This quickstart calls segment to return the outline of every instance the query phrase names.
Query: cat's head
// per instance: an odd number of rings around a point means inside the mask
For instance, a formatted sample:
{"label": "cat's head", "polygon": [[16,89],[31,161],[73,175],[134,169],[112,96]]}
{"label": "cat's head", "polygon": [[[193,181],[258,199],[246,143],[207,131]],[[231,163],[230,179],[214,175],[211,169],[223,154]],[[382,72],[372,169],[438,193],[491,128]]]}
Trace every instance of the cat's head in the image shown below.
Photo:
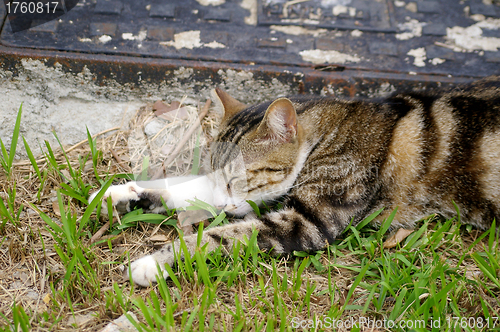
{"label": "cat's head", "polygon": [[243,215],[253,210],[246,200],[250,200],[258,204],[275,199],[285,194],[293,184],[299,170],[297,166],[300,162],[300,153],[303,141],[303,130],[299,122],[294,104],[288,99],[280,98],[273,101],[248,107],[230,96],[220,89],[215,89],[215,96],[223,111],[222,121],[219,127],[219,133],[210,148],[210,164],[212,171],[210,178],[213,186],[215,206],[236,215]]}

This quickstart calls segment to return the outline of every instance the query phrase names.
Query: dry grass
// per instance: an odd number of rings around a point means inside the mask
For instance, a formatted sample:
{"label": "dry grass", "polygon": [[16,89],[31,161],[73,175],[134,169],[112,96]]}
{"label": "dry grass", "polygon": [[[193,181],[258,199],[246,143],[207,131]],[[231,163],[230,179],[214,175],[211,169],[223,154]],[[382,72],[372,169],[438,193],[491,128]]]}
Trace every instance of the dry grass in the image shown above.
{"label": "dry grass", "polygon": [[[0,251],[0,287],[3,291],[0,297],[0,312],[9,317],[14,303],[22,306],[27,311],[32,311],[32,324],[37,314],[50,311],[52,307],[50,283],[60,279],[66,270],[53,248],[54,240],[46,225],[37,212],[29,207],[31,203],[54,220],[60,220],[60,212],[57,202],[56,191],[64,180],[54,172],[49,173],[38,201],[36,196],[41,183],[33,170],[30,160],[15,162],[12,177],[8,180],[4,172],[0,172],[0,194],[4,200],[8,200],[8,192],[15,186],[16,190],[15,203],[16,210],[24,206],[17,225],[6,223],[2,236],[2,245]],[[143,157],[148,156],[150,161],[148,172],[151,176],[160,166],[165,155],[161,150],[171,141],[175,142],[184,135],[187,129],[197,122],[197,107],[187,106],[187,117],[171,121],[159,120],[166,125],[155,137],[147,137],[144,129],[151,121],[159,119],[153,114],[153,106],[149,104],[139,109],[127,131],[116,130],[96,138],[99,150],[103,152],[102,160],[98,166],[98,173],[103,179],[108,174],[140,174]],[[93,247],[92,252],[95,256],[95,264],[103,291],[111,290],[113,281],[121,281],[121,273],[118,269],[118,264],[101,265],[105,262],[119,262],[124,260],[124,253],[128,252],[131,258],[138,257],[155,247],[161,246],[162,242],[148,240],[154,235],[165,234],[165,239],[172,238],[176,233],[173,228],[160,228],[155,225],[143,223],[136,229],[125,230],[113,244],[113,250],[109,250],[107,243]],[[95,299],[94,303],[81,303],[74,316],[88,318],[88,322],[82,325],[82,330],[95,330],[104,324],[122,314],[122,312],[110,313],[101,299]],[[175,176],[189,174],[193,158],[193,152],[197,137],[196,133],[188,141],[176,160],[167,166],[169,173]],[[79,169],[78,157],[90,155],[90,148],[86,140],[74,146],[64,147],[73,168]],[[93,185],[93,192],[100,187],[95,177],[91,157],[81,171],[83,181]],[[63,319],[58,325],[58,329],[68,328],[74,319],[70,317],[70,307],[62,305],[57,316]],[[75,200],[68,200],[72,211],[81,216],[87,207]],[[216,122],[213,113],[202,122],[204,131],[213,131]],[[37,158],[40,171],[49,170],[51,165],[43,157]],[[60,150],[55,150],[58,164],[65,165],[65,159]],[[107,217],[101,217],[101,222],[96,224],[90,235],[97,233],[99,227],[105,223]],[[70,178],[68,171],[63,169],[62,173]],[[83,239],[90,247],[90,239]],[[176,137],[166,142],[165,137]],[[207,140],[201,134],[202,144]],[[72,302],[80,302],[77,296]],[[139,289],[138,294],[147,291]],[[91,318],[87,314],[98,315]],[[130,286],[126,283],[128,292]]]}

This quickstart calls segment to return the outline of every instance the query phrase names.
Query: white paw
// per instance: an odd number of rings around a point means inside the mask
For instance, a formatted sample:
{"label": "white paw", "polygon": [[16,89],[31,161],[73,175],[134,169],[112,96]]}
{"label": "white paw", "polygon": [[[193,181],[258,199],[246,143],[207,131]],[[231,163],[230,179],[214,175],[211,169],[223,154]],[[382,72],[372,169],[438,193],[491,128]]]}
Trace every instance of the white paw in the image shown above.
{"label": "white paw", "polygon": [[[156,277],[158,274],[157,266],[157,262],[152,255],[148,255],[137,260],[131,263],[130,268],[130,275],[129,274],[129,268],[124,269],[124,277],[128,280],[130,276],[134,282],[134,283],[144,287],[149,287],[152,283],[156,283]],[[159,265],[163,275],[164,280],[169,276],[168,273],[160,263]]]}
{"label": "white paw", "polygon": [[[118,185],[110,186],[106,191],[102,198],[102,213],[107,213],[107,198],[111,196],[112,205],[117,208],[118,212],[122,212],[122,213],[130,211],[130,201],[135,201],[139,200],[139,195],[145,190],[136,184],[136,182],[130,182],[123,185]],[[99,192],[99,191],[93,193],[89,198],[89,204],[93,201]]]}

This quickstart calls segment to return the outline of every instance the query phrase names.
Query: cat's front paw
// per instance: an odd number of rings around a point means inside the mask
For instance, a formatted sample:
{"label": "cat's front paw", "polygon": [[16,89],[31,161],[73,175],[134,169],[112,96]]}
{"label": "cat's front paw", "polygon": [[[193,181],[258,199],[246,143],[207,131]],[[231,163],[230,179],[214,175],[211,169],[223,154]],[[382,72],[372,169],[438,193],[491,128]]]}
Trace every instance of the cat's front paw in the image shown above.
{"label": "cat's front paw", "polygon": [[[133,208],[140,200],[140,195],[144,192],[144,188],[139,187],[136,182],[130,182],[122,185],[118,185],[110,186],[106,191],[102,198],[102,207],[101,211],[104,213],[107,213],[107,198],[111,197],[112,204],[116,209],[119,213],[125,213],[130,212]],[[89,204],[94,200],[99,192],[99,191],[93,193],[89,198]]]}
{"label": "cat's front paw", "polygon": [[158,274],[157,266],[158,264],[162,272],[163,276],[161,276],[165,279],[169,276],[167,272],[162,265],[157,263],[153,255],[148,255],[137,260],[131,263],[129,268],[126,268],[123,273],[123,277],[127,280],[131,277],[134,283],[144,287],[149,287],[152,283],[156,283],[156,278]]}

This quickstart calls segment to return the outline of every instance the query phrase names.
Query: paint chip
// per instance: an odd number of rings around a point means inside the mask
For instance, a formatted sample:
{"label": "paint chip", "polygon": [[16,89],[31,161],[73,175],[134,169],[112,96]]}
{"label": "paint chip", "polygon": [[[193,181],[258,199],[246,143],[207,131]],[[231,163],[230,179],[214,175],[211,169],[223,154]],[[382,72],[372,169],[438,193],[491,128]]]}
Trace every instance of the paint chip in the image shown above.
{"label": "paint chip", "polygon": [[223,44],[216,41],[211,41],[213,42],[203,44],[204,47],[213,48],[213,49],[218,48],[223,48],[227,47]]}
{"label": "paint chip", "polygon": [[250,11],[250,16],[246,16],[244,19],[245,24],[254,26],[257,25],[257,11],[258,7],[257,0],[244,0],[240,3],[241,7],[249,11]]}
{"label": "paint chip", "polygon": [[204,6],[209,6],[209,5],[213,6],[217,6],[221,5],[225,3],[225,0],[196,0],[198,3]]}
{"label": "paint chip", "polygon": [[414,57],[414,62],[413,64],[418,67],[424,67],[425,65],[425,60],[427,59],[426,55],[426,51],[424,47],[420,47],[422,48],[412,49],[406,54]]}
{"label": "paint chip", "polygon": [[125,40],[136,40],[141,41],[145,40],[147,35],[147,31],[146,30],[142,30],[136,35],[135,35],[131,33],[124,33],[122,34],[122,38]]}
{"label": "paint chip", "polygon": [[112,40],[112,37],[108,35],[103,35],[99,37],[99,41],[104,44]]}
{"label": "paint chip", "polygon": [[359,30],[355,29],[357,30],[352,30],[351,32],[351,36],[354,37],[361,37],[363,34],[363,32]]}
{"label": "paint chip", "polygon": [[330,7],[338,5],[344,5],[344,6],[349,4],[353,1],[351,0],[321,0],[321,5],[323,8]]}
{"label": "paint chip", "polygon": [[209,43],[202,43],[200,39],[200,30],[193,30],[191,31],[187,31],[179,33],[174,35],[174,41],[161,42],[158,44],[165,46],[172,46],[178,49],[186,48],[189,49],[204,47],[213,48],[213,49],[218,48],[225,48],[225,45],[216,41],[213,41]]}
{"label": "paint chip", "polygon": [[435,65],[441,64],[445,62],[446,61],[445,59],[437,58],[433,58],[431,61],[432,64]]}
{"label": "paint chip", "polygon": [[311,35],[315,37],[326,34],[329,31],[325,29],[309,29],[299,26],[292,26],[294,25],[287,26],[275,25],[271,25],[269,29],[277,31],[287,34],[294,35]]}
{"label": "paint chip", "polygon": [[455,51],[463,50],[468,51],[480,50],[487,51],[497,51],[500,47],[500,38],[494,37],[483,37],[483,29],[494,30],[500,29],[500,19],[495,19],[489,18],[483,21],[480,21],[468,27],[462,27],[456,26],[451,28],[447,28],[447,34],[446,38],[456,47]]}
{"label": "paint chip", "polygon": [[160,42],[160,45],[172,46],[178,49],[186,48],[189,49],[197,48],[202,46],[200,39],[200,30],[193,30],[191,31],[187,31],[179,33],[174,35],[174,41]]}
{"label": "paint chip", "polygon": [[343,14],[347,14],[352,17],[354,17],[356,14],[356,8],[352,7],[348,7],[343,5],[338,5],[333,7],[332,12],[334,16],[338,16]]}
{"label": "paint chip", "polygon": [[412,2],[408,3],[405,7],[405,9],[411,12],[416,13],[417,11],[417,4],[415,2]]}
{"label": "paint chip", "polygon": [[343,64],[347,62],[358,62],[362,59],[354,55],[345,54],[337,51],[331,50],[319,50],[304,50],[299,53],[304,61],[311,62],[315,64],[334,63],[339,64]]}
{"label": "paint chip", "polygon": [[411,19],[411,20],[402,24],[398,24],[398,27],[400,31],[405,31],[396,35],[397,40],[407,40],[415,37],[419,37],[422,36],[422,28],[425,24],[426,23],[422,23],[415,19]]}
{"label": "paint chip", "polygon": [[281,19],[282,24],[283,23],[300,24],[302,24],[317,25],[321,22],[318,20],[296,18],[298,19]]}

